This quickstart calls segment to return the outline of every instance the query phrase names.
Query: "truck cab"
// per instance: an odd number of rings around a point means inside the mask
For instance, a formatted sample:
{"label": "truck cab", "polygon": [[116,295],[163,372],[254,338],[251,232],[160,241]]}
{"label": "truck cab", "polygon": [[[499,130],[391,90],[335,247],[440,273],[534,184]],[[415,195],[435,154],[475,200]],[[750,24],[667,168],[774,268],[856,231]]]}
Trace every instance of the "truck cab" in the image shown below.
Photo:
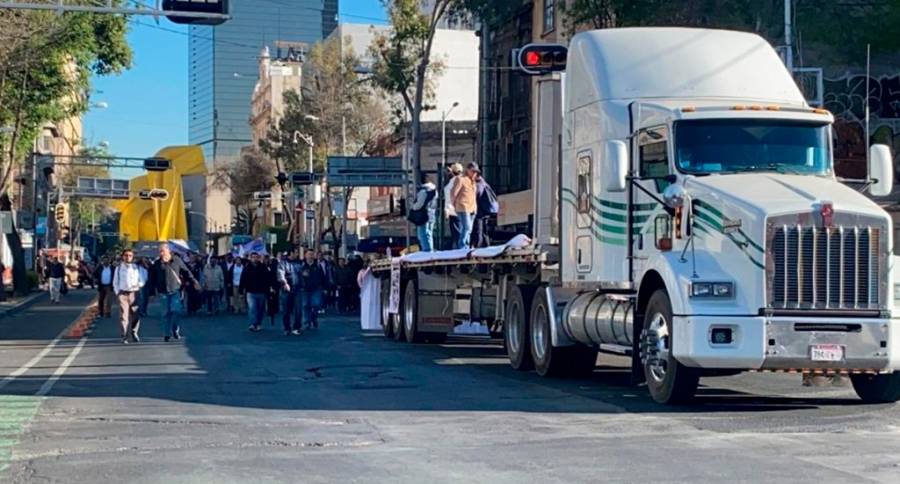
{"label": "truck cab", "polygon": [[[871,402],[900,400],[900,322],[894,306],[893,243],[890,216],[867,197],[837,180],[832,166],[832,114],[809,106],[775,51],[765,40],[753,34],[715,30],[675,28],[633,28],[583,32],[572,37],[564,76],[559,190],[555,203],[536,207],[536,214],[559,210],[559,270],[561,313],[553,329],[555,345],[617,346],[631,351],[655,400],[671,403],[693,395],[701,374],[722,370],[784,371],[850,375],[858,394]],[[889,194],[892,187],[893,165],[888,147],[872,146],[866,189],[876,195]]]}

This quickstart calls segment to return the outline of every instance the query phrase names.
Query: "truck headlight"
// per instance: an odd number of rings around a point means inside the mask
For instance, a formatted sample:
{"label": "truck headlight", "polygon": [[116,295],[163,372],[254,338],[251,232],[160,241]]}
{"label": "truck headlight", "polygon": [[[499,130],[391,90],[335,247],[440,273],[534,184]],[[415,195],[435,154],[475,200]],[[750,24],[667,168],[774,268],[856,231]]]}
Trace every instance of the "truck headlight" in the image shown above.
{"label": "truck headlight", "polygon": [[734,295],[734,284],[731,282],[692,282],[690,294],[692,298],[717,298],[721,299],[732,298]]}

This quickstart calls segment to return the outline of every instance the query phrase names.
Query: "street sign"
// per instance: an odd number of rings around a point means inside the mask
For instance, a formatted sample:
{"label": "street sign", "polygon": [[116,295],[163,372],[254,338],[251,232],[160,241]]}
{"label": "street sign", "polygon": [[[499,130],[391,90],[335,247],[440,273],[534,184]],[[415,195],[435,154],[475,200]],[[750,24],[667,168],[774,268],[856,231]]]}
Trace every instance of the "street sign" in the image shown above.
{"label": "street sign", "polygon": [[35,226],[35,235],[45,235],[47,231],[47,216],[38,216],[36,225]]}
{"label": "street sign", "polygon": [[408,172],[402,168],[402,161],[400,157],[356,157],[328,156],[328,164],[327,179],[330,186],[405,186],[408,182]]}
{"label": "street sign", "polygon": [[22,210],[16,212],[17,223],[17,227],[24,230],[32,230],[34,227],[34,216],[32,212],[28,211],[20,211]]}
{"label": "street sign", "polygon": [[253,196],[254,200],[260,201],[267,200],[271,200],[272,198],[272,193],[269,191],[258,191],[253,193]]}
{"label": "street sign", "polygon": [[125,199],[129,198],[130,181],[127,179],[119,179],[88,177],[78,177],[76,186],[67,190],[71,195],[76,196],[92,198],[100,198]]}
{"label": "street sign", "polygon": [[307,209],[305,214],[305,218],[308,220],[314,220],[315,218],[315,211],[312,209]]}
{"label": "street sign", "polygon": [[291,176],[291,183],[296,186],[309,185],[316,183],[318,178],[317,174],[310,172],[294,172]]}

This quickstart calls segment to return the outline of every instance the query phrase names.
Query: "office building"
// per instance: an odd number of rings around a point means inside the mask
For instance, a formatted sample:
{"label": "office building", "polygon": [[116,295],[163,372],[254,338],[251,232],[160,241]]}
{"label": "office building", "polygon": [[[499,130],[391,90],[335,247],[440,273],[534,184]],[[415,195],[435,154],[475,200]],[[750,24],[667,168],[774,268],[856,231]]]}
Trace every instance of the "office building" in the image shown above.
{"label": "office building", "polygon": [[[218,27],[190,26],[189,31],[189,142],[203,147],[209,172],[239,157],[241,148],[252,143],[251,126],[247,123],[251,113],[250,100],[258,77],[258,58],[263,48],[269,46],[270,52],[277,53],[276,41],[300,42],[311,45],[328,36],[337,25],[338,0],[243,0],[231,3],[231,19]],[[185,197],[191,208],[189,231],[192,240],[202,242],[209,226],[230,223],[232,217],[228,194],[211,185],[211,177],[190,177],[185,179]]]}

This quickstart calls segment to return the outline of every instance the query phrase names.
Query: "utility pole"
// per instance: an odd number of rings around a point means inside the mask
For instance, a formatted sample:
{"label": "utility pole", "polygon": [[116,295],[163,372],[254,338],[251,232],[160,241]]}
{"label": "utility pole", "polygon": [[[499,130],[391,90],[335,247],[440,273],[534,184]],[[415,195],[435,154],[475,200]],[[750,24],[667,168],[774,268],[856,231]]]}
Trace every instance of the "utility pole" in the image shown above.
{"label": "utility pole", "polygon": [[785,62],[789,72],[793,75],[792,26],[792,0],[784,0],[784,23],[785,37],[786,51]]}

